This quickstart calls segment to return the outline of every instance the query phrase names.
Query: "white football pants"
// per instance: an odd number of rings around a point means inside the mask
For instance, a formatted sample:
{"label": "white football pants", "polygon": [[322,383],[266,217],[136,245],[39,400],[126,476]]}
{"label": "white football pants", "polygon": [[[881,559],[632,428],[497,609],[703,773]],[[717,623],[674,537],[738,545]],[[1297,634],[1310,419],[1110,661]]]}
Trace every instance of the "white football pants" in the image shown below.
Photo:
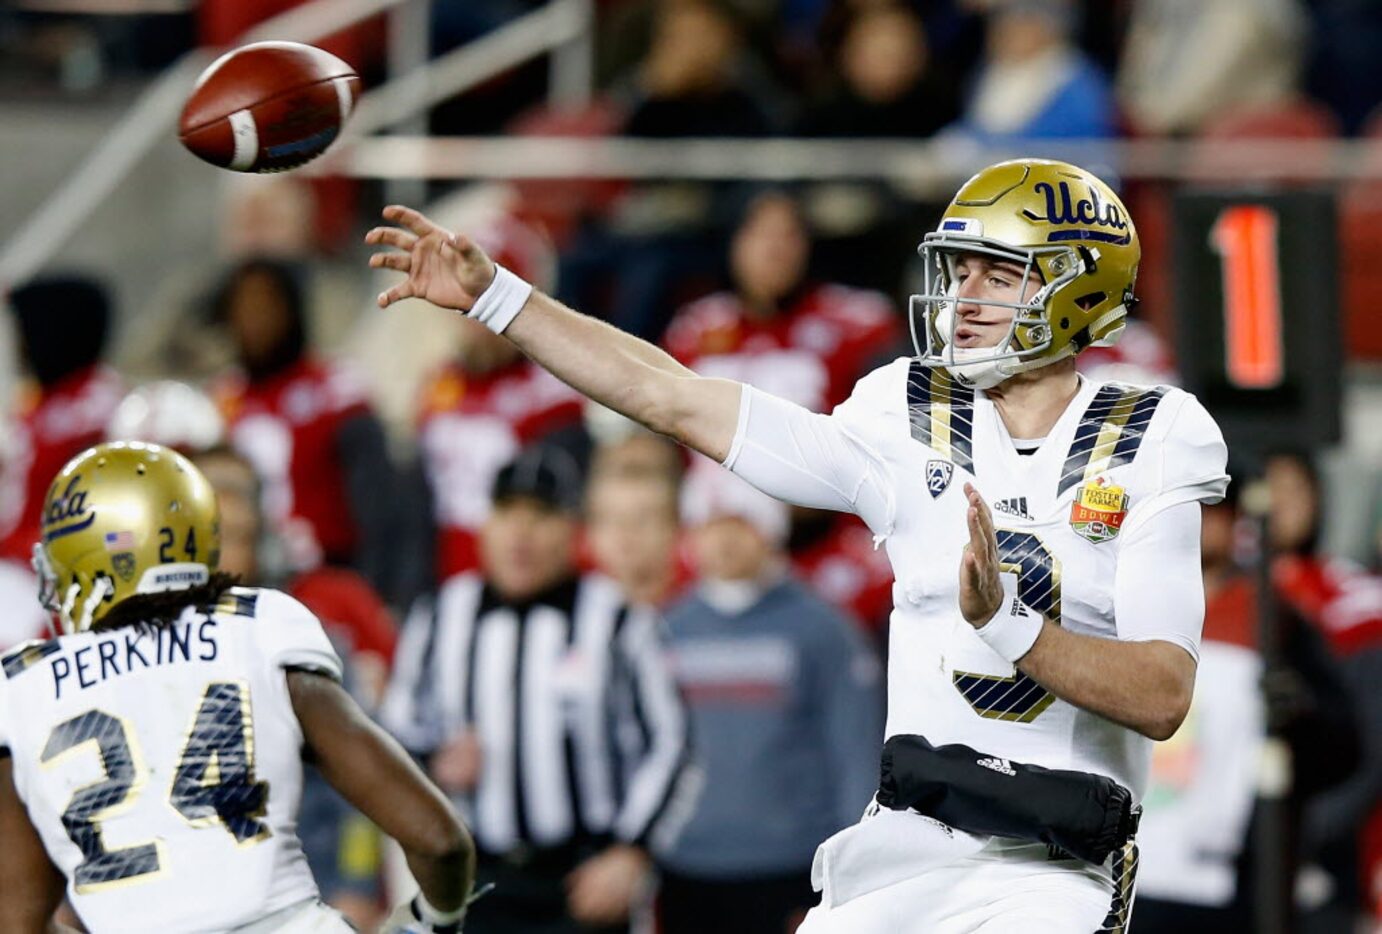
{"label": "white football pants", "polygon": [[1047,846],[964,833],[914,813],[883,810],[827,840],[817,851],[812,873],[813,884],[822,894],[822,903],[809,913],[796,934],[1050,934],[1122,934],[1127,930],[1136,864],[1135,847],[1114,855],[1102,868],[1075,859],[1050,859]]}
{"label": "white football pants", "polygon": [[314,898],[288,907],[250,924],[234,929],[234,934],[355,934],[355,929],[339,912]]}

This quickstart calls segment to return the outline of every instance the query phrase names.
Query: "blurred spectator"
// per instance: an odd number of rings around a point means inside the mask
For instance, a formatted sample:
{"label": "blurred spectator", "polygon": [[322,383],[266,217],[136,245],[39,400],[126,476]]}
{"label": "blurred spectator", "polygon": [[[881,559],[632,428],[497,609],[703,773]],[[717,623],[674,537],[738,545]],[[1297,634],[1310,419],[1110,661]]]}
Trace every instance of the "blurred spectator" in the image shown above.
{"label": "blurred spectator", "polygon": [[686,716],[666,665],[655,612],[628,606],[607,578],[580,575],[575,564],[580,479],[573,459],[558,449],[533,448],[502,469],[494,479],[493,508],[479,533],[482,570],[446,579],[434,598],[418,601],[408,619],[381,719],[410,750],[423,758],[434,780],[459,802],[479,851],[477,885],[496,882],[496,890],[473,904],[464,924],[467,934],[621,931],[648,881],[647,839],[668,813],[683,774],[687,735]]}
{"label": "blurred spectator", "polygon": [[220,240],[219,247],[223,255],[232,258],[269,257],[286,261],[310,255],[315,247],[314,218],[318,209],[312,188],[304,179],[288,175],[234,177],[222,180],[222,212],[219,227]]}
{"label": "blurred spectator", "polygon": [[959,117],[957,93],[946,72],[934,67],[922,19],[910,9],[901,5],[869,7],[859,12],[848,27],[839,55],[840,83],[826,98],[808,109],[798,129],[802,135],[817,137],[885,138],[929,136]]}
{"label": "blurred spectator", "polygon": [[700,579],[689,597],[668,612],[676,676],[691,710],[697,761],[703,770],[706,792],[677,837],[658,852],[662,875],[658,911],[663,934],[787,934],[817,900],[811,889],[810,868],[817,843],[857,820],[877,787],[876,762],[883,729],[880,665],[844,617],[790,577],[783,548],[788,524],[787,507],[726,472],[695,471],[683,494],[683,513]]}
{"label": "blurred spectator", "polygon": [[[478,568],[477,533],[489,513],[491,488],[498,470],[527,446],[579,424],[584,398],[546,371],[525,359],[515,345],[475,322],[457,318],[456,353],[422,385],[417,423],[419,457],[430,502],[430,525],[435,535],[435,580]],[[507,216],[481,223],[476,239],[497,261],[540,288],[551,289],[556,258],[550,243],[533,228]]]}
{"label": "blurred spectator", "polygon": [[39,534],[41,505],[52,479],[69,459],[104,438],[105,425],[121,396],[121,383],[115,372],[101,363],[113,314],[105,286],[93,279],[77,276],[36,279],[9,294],[9,304],[17,325],[22,363],[31,381],[21,388],[16,410],[9,414],[0,437],[0,559],[13,559],[27,566]]}
{"label": "blurred spectator", "polygon": [[[618,584],[627,598],[637,605],[664,607],[679,596],[687,580],[679,561],[678,473],[654,467],[618,466],[618,456],[597,451],[595,466],[588,481],[586,497],[586,534],[595,564]],[[668,443],[656,438],[658,445]]]}
{"label": "blurred spectator", "polygon": [[[685,281],[711,277],[718,257],[712,241],[722,226],[733,186],[688,180],[647,182],[632,186],[613,207],[607,224],[587,224],[562,258],[562,297],[602,315],[626,331],[655,341],[665,325],[665,310],[680,300],[679,289]],[[659,139],[762,136],[771,129],[767,92],[753,78],[754,68],[747,66],[742,25],[729,6],[719,0],[663,0],[656,7],[651,47],[623,93],[631,99],[623,132],[629,136]]]}
{"label": "blurred spectator", "polygon": [[1263,109],[1291,98],[1297,89],[1304,49],[1304,17],[1299,0],[1143,0],[1134,0],[1117,80],[1120,101],[1137,129],[1151,133],[1195,133],[1219,116],[1233,111]]}
{"label": "blurred spectator", "polygon": [[1382,70],[1375,67],[1377,49],[1382,47],[1382,6],[1367,0],[1309,0],[1308,9],[1313,22],[1308,80],[1310,93],[1329,104],[1342,121],[1348,133],[1357,132],[1382,104]]}
{"label": "blurred spectator", "polygon": [[238,574],[255,585],[276,586],[308,606],[321,621],[344,659],[348,660],[356,682],[354,694],[365,710],[373,710],[381,701],[396,642],[396,629],[391,612],[364,579],[345,568],[320,567],[297,573],[279,564],[272,530],[266,528],[260,506],[262,499],[259,480],[250,461],[229,447],[217,447],[189,454],[217,491],[221,506],[222,546],[221,567],[228,573]]}
{"label": "blurred spectator", "polygon": [[1304,455],[1280,452],[1267,460],[1266,473],[1272,504],[1270,531],[1278,556],[1272,571],[1284,603],[1328,640],[1357,702],[1363,742],[1363,766],[1346,783],[1323,796],[1310,808],[1307,841],[1333,879],[1334,902],[1350,906],[1362,900],[1382,917],[1382,690],[1382,579],[1349,562],[1320,554],[1322,488],[1312,461]]}
{"label": "blurred spectator", "polygon": [[[811,242],[795,201],[783,191],[768,191],[753,200],[731,243],[730,268],[735,290],[712,294],[679,310],[668,329],[665,344],[671,354],[701,374],[741,380],[817,411],[826,411],[844,399],[859,376],[894,352],[900,339],[899,319],[885,295],[833,284],[816,284],[807,278]],[[802,574],[820,594],[868,623],[879,625],[891,609],[892,570],[883,554],[872,550],[872,537],[855,517],[801,511],[792,536],[793,560]]]}
{"label": "blurred spectator", "polygon": [[1258,609],[1252,577],[1239,569],[1234,560],[1238,489],[1235,483],[1224,503],[1203,508],[1201,552],[1207,603],[1195,699],[1184,725],[1172,739],[1156,747],[1138,842],[1141,854],[1136,911],[1139,927],[1152,931],[1254,931],[1256,850],[1252,845],[1256,786],[1267,733],[1283,738],[1291,749],[1288,840],[1293,878],[1302,852],[1300,820],[1304,803],[1347,778],[1358,762],[1358,736],[1352,701],[1326,644],[1311,624],[1284,606],[1278,623],[1280,658],[1273,668],[1259,653]]}
{"label": "blurred spectator", "polygon": [[[344,660],[345,686],[366,710],[374,710],[381,698],[395,639],[394,622],[383,602],[361,578],[345,569],[321,568],[284,579],[274,565],[274,539],[263,520],[259,482],[252,464],[233,450],[223,446],[189,454],[217,493],[221,528],[221,570],[239,576],[247,586],[276,586],[295,597],[319,618],[339,656]],[[304,773],[303,799],[299,817],[299,832],[307,858],[324,900],[344,913],[360,930],[370,930],[381,919],[379,879],[381,865],[378,832],[369,821],[349,806],[309,763]]]}
{"label": "blurred spectator", "polygon": [[274,260],[251,259],[238,266],[227,276],[215,301],[215,318],[226,326],[241,366],[241,373],[223,380],[216,388],[217,401],[228,424],[230,443],[254,464],[263,485],[264,511],[276,534],[284,540],[292,567],[302,571],[324,564],[354,568],[382,592],[391,594],[401,548],[395,533],[394,472],[387,455],[383,430],[353,372],[318,358],[309,350],[304,297],[297,268]]}
{"label": "blurred spectator", "polygon": [[665,475],[679,482],[685,463],[686,451],[665,437],[654,433],[628,418],[594,402],[585,400],[584,426],[594,445],[590,468],[592,473],[603,471],[637,473],[647,472]]}
{"label": "blurred spectator", "polygon": [[985,54],[962,118],[953,129],[986,145],[1037,139],[1107,138],[1116,134],[1115,105],[1107,77],[1072,42],[1077,10],[1071,0],[971,0],[971,4],[987,11]]}
{"label": "blurred spectator", "polygon": [[173,380],[161,380],[136,387],[123,398],[112,414],[106,430],[108,440],[139,440],[163,445],[189,455],[219,446],[225,441],[225,423],[214,402],[205,394],[193,386]]}
{"label": "blurred spectator", "polygon": [[736,56],[741,52],[742,32],[728,7],[712,0],[663,0],[660,6],[648,55],[639,67],[635,85],[635,99],[624,133],[639,137],[740,137],[761,135],[767,132],[770,123],[761,102],[735,80]]}
{"label": "blurred spectator", "polygon": [[490,510],[490,492],[496,473],[528,444],[580,421],[582,397],[543,369],[525,359],[514,345],[476,322],[466,321],[461,346],[454,360],[434,376],[424,390],[419,426],[419,450],[431,495],[433,519],[437,533],[436,569],[440,580],[479,567],[477,535]]}
{"label": "blurred spectator", "polygon": [[[838,65],[823,95],[807,106],[796,131],[803,136],[863,139],[929,137],[959,117],[957,70],[933,57],[922,18],[911,7],[887,2],[862,3],[852,16],[834,58]],[[891,293],[900,286],[910,251],[899,247],[910,242],[918,225],[911,202],[900,196],[894,185],[880,180],[835,180],[813,182],[802,187],[801,205],[821,241],[812,264],[819,270],[827,270],[853,284],[871,286]]]}
{"label": "blurred spectator", "polygon": [[808,280],[811,241],[796,201],[785,192],[774,190],[759,195],[749,205],[731,241],[729,261],[733,290],[712,294],[679,310],[668,328],[664,345],[674,356],[703,375],[738,379],[821,412],[844,400],[859,375],[891,354],[900,338],[899,319],[887,297],[877,293]]}

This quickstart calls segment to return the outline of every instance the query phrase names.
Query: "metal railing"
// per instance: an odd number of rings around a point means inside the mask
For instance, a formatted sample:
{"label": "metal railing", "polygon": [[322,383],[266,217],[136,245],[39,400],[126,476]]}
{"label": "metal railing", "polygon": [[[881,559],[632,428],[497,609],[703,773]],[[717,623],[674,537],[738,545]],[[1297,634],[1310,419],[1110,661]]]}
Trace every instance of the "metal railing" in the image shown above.
{"label": "metal railing", "polygon": [[[425,62],[427,0],[313,0],[258,25],[238,40],[242,43],[274,39],[312,43],[381,13],[394,11],[393,27],[413,30],[413,41],[392,41],[391,53],[406,60],[389,81],[365,95],[350,128],[355,137],[412,120],[433,105],[546,52],[553,54],[552,100],[559,104],[579,103],[589,98],[592,75],[592,9],[590,0],[558,0],[436,60]],[[211,61],[212,50],[200,49],[186,54],[153,82],[60,187],[18,228],[0,251],[0,290],[29,278],[45,265],[159,142],[174,132],[178,115],[197,74]],[[400,11],[413,4],[416,14],[405,20]]]}
{"label": "metal railing", "polygon": [[505,71],[548,52],[555,54],[551,99],[556,104],[580,105],[590,98],[593,69],[591,61],[589,35],[592,12],[590,0],[556,0],[543,8],[525,15],[472,42],[413,69],[364,94],[350,124],[347,139],[363,137],[402,122]]}
{"label": "metal railing", "polygon": [[950,188],[980,166],[1005,158],[1034,155],[1064,159],[1123,178],[1211,183],[1338,182],[1382,179],[1382,140],[1311,140],[1154,141],[1044,140],[1018,150],[967,146],[952,140],[823,140],[783,139],[749,140],[701,139],[658,140],[527,137],[391,137],[356,139],[332,154],[315,171],[383,179],[545,179],[568,178],[649,180],[670,179],[789,181],[889,181],[910,192],[927,193]]}

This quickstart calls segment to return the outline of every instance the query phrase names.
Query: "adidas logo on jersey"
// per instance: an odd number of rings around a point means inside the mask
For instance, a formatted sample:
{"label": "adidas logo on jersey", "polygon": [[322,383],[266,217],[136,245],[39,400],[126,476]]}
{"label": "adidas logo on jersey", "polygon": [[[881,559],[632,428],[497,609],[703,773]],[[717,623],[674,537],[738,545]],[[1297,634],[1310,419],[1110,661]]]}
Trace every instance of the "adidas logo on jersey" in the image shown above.
{"label": "adidas logo on jersey", "polygon": [[1023,496],[999,500],[995,501],[993,507],[994,511],[1024,519],[1031,519],[1027,506],[1027,498]]}
{"label": "adidas logo on jersey", "polygon": [[992,757],[977,760],[978,765],[999,773],[1010,776],[1016,776],[1016,773],[1007,759]]}

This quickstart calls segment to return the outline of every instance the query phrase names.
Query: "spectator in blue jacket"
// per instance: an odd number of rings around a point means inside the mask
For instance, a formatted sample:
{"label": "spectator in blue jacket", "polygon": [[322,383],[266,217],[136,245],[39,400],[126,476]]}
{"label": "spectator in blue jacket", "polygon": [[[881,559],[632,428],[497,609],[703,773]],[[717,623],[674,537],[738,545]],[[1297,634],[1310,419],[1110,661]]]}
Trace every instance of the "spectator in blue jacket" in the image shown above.
{"label": "spectator in blue jacket", "polygon": [[1041,139],[1082,139],[1109,138],[1116,134],[1116,103],[1109,78],[1072,42],[1077,9],[1070,0],[971,0],[974,6],[987,9],[985,54],[961,118],[948,132],[992,146]]}
{"label": "spectator in blue jacket", "polygon": [[792,931],[814,901],[809,872],[817,843],[858,819],[875,790],[883,724],[880,667],[855,625],[789,575],[784,543],[788,527],[787,506],[753,489],[730,473],[712,468],[691,471],[683,492],[683,514],[699,579],[689,597],[666,613],[673,667],[691,713],[695,755],[703,773],[704,791],[676,838],[658,848],[662,879],[658,905],[662,934],[781,934]]}

